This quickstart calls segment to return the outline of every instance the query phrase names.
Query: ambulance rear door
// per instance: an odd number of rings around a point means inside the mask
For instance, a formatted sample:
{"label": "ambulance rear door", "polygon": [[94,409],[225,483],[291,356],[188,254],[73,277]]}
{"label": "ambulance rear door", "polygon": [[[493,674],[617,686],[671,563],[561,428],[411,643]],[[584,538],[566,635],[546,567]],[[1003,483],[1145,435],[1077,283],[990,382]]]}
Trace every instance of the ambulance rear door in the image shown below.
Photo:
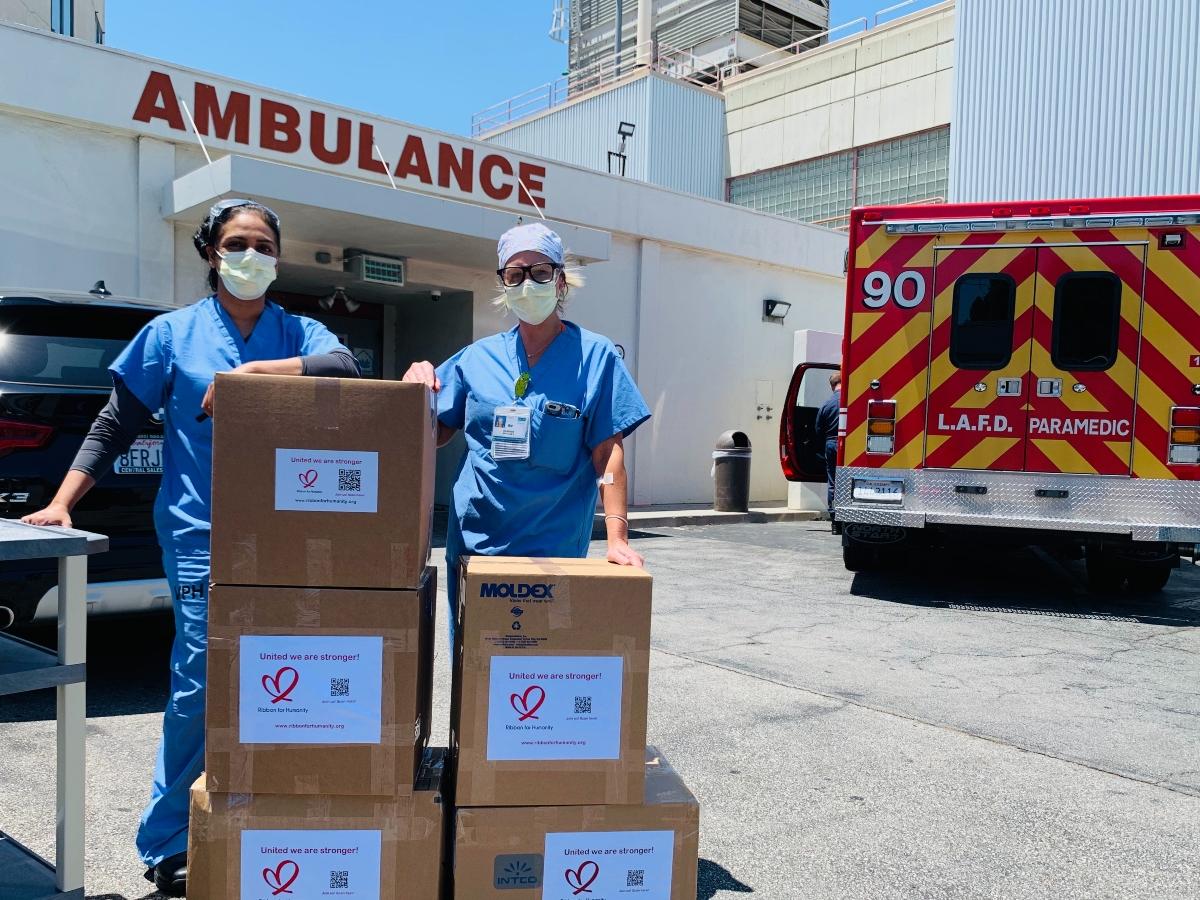
{"label": "ambulance rear door", "polygon": [[925,466],[931,468],[1111,475],[1130,474],[1145,253],[1145,243],[1038,242],[1025,245],[1006,244],[945,246],[936,250],[926,435]]}
{"label": "ambulance rear door", "polygon": [[1028,411],[1028,434],[1025,469],[1031,472],[1111,475],[1129,475],[1131,467],[1146,245],[1133,243],[1081,243],[1040,246],[1038,250]]}
{"label": "ambulance rear door", "polygon": [[925,454],[926,468],[1021,470],[1024,464],[1028,412],[1027,393],[1033,326],[1037,250],[1032,247],[995,244],[938,247],[935,253]]}

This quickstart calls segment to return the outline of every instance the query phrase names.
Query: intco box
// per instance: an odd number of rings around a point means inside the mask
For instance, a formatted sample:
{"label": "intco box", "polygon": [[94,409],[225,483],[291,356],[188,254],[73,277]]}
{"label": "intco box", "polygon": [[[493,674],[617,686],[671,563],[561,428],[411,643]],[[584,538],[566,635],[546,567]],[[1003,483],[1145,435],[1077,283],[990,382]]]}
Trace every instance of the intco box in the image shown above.
{"label": "intco box", "polygon": [[436,569],[429,567],[418,591],[326,589],[214,585],[210,590],[207,709],[205,763],[210,791],[274,794],[391,795],[410,793],[430,727],[434,606],[436,594]]}
{"label": "intco box", "polygon": [[213,583],[292,586],[415,589],[428,560],[431,539],[436,425],[431,393],[422,385],[370,380],[222,374],[215,381],[211,554]]}
{"label": "intco box", "polygon": [[227,794],[208,791],[203,775],[192,788],[188,852],[188,897],[192,900],[275,900],[281,897],[307,898],[338,897],[353,900],[435,900],[443,896],[443,856],[449,811],[441,792],[443,751],[429,751],[414,793],[404,798]]}
{"label": "intco box", "polygon": [[461,566],[451,711],[451,740],[456,766],[456,803],[461,806],[635,804],[642,802],[646,730],[652,578],[641,569],[613,565],[601,560],[475,557],[464,560]]}
{"label": "intco box", "polygon": [[570,900],[632,897],[641,900],[696,900],[699,829],[699,804],[672,768],[651,748],[646,749],[644,802],[634,805],[606,806],[457,808],[453,860],[454,896],[460,900],[535,897],[541,900]]}

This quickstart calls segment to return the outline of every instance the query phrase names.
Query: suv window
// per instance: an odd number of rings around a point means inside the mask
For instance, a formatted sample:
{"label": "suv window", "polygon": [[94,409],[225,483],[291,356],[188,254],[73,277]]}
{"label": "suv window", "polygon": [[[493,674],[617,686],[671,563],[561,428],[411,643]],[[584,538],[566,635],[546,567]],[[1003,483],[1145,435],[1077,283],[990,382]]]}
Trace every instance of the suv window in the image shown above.
{"label": "suv window", "polygon": [[48,303],[32,299],[27,302],[7,298],[0,305],[0,381],[58,386],[109,388],[113,384],[107,368],[143,326],[157,314],[152,311],[97,305]]}
{"label": "suv window", "polygon": [[973,273],[960,277],[954,286],[949,356],[955,368],[990,371],[1005,368],[1012,357],[1016,286],[1013,277],[1002,273],[986,274]]}
{"label": "suv window", "polygon": [[1118,352],[1118,339],[1121,315],[1121,282],[1112,272],[1074,272],[1061,276],[1055,287],[1051,356],[1053,364],[1061,370],[1080,370],[1103,371],[1114,365]]}

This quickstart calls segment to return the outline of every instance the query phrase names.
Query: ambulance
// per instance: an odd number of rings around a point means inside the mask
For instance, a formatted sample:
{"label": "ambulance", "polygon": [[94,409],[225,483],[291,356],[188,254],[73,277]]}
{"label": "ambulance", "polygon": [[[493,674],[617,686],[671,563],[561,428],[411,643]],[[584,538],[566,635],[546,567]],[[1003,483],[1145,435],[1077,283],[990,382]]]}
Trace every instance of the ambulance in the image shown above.
{"label": "ambulance", "polygon": [[1011,203],[860,208],[851,213],[839,444],[834,506],[847,568],[856,571],[897,562],[911,545],[970,539],[977,545],[1043,545],[1085,560],[1088,583],[1095,590],[1161,591],[1182,557],[1194,559],[1200,539],[1200,196]]}

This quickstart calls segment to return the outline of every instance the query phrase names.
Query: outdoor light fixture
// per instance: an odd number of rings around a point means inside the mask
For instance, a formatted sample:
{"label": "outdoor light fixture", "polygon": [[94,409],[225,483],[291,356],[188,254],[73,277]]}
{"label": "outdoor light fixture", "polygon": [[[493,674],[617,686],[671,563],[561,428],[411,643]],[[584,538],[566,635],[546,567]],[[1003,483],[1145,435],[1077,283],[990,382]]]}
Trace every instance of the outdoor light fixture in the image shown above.
{"label": "outdoor light fixture", "polygon": [[94,284],[89,293],[97,296],[104,297],[112,296],[112,292],[107,289],[104,280],[97,280]]}
{"label": "outdoor light fixture", "polygon": [[[337,286],[330,295],[323,297],[318,300],[318,304],[323,311],[332,311],[336,303],[340,300],[347,304],[349,310],[349,299],[343,287]],[[355,309],[359,306],[356,302]]]}
{"label": "outdoor light fixture", "polygon": [[763,304],[763,319],[782,323],[786,317],[791,308],[791,303],[789,302],[772,299],[764,299]]}
{"label": "outdoor light fixture", "polygon": [[614,162],[616,162],[617,173],[623,177],[626,173],[626,165],[627,157],[625,153],[626,142],[628,138],[632,137],[636,127],[634,123],[620,121],[617,130],[619,141],[617,150],[607,152],[608,174],[614,174]]}
{"label": "outdoor light fixture", "polygon": [[342,301],[348,313],[354,313],[362,306],[361,302],[354,299],[349,295],[343,287],[337,286],[330,295],[323,297],[318,300],[318,304],[322,310],[327,312],[332,311],[338,301]]}

